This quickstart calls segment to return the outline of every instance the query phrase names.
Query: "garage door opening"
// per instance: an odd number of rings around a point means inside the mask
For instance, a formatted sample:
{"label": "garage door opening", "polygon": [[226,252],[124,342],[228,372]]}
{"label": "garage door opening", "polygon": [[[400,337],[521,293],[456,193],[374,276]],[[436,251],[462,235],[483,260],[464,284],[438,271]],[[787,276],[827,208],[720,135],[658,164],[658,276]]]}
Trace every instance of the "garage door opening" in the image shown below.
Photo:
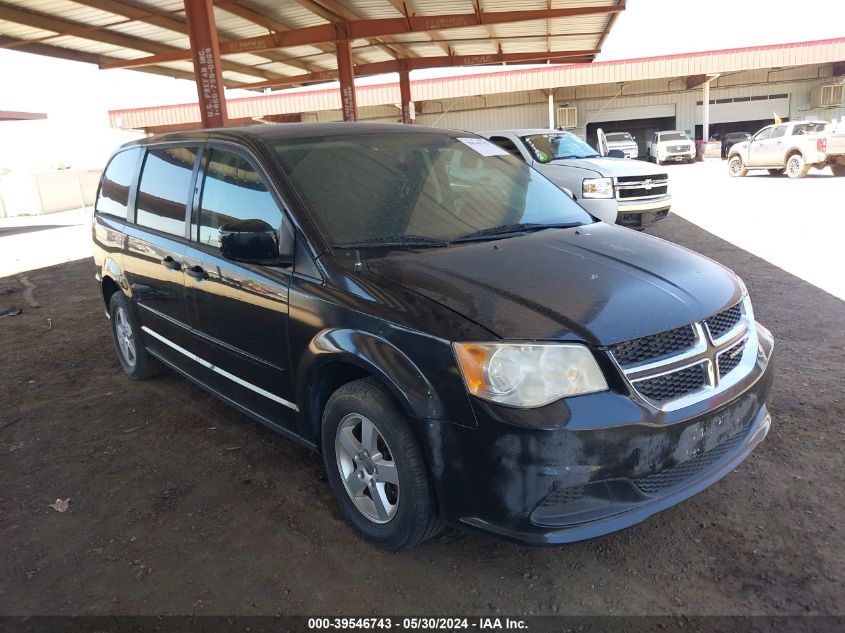
{"label": "garage door opening", "polygon": [[614,121],[605,121],[589,123],[586,128],[587,140],[593,147],[597,147],[597,129],[601,128],[605,133],[612,132],[629,132],[635,139],[638,146],[638,157],[643,158],[646,154],[646,142],[656,131],[671,130],[676,129],[676,117],[672,116],[654,118]]}

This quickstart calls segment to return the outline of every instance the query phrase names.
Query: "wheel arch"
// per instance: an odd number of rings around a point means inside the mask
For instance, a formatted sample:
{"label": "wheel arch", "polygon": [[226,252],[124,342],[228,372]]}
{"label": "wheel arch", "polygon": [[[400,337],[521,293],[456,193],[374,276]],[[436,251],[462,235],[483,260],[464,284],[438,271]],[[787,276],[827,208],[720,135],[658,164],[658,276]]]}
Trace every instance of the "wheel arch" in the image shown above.
{"label": "wheel arch", "polygon": [[295,376],[296,380],[297,401],[306,404],[304,414],[310,439],[319,439],[323,411],[331,394],[343,385],[358,379],[372,377],[384,385],[405,413],[412,417],[436,417],[439,411],[443,410],[432,386],[419,369],[404,353],[385,339],[363,332],[345,329],[334,329],[321,331],[313,338],[300,359]]}
{"label": "wheel arch", "polygon": [[103,262],[100,273],[101,283],[101,292],[106,313],[109,313],[110,302],[111,298],[115,292],[120,291],[129,296],[128,288],[122,270],[114,259],[107,257]]}

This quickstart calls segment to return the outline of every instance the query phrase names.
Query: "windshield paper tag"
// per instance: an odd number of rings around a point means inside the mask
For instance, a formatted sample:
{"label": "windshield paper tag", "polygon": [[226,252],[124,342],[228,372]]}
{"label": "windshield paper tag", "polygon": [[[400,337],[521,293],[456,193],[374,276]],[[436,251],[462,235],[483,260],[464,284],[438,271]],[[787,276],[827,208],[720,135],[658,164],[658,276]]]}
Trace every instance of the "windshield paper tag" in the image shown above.
{"label": "windshield paper tag", "polygon": [[483,156],[507,156],[509,153],[488,140],[483,138],[458,138],[456,139]]}

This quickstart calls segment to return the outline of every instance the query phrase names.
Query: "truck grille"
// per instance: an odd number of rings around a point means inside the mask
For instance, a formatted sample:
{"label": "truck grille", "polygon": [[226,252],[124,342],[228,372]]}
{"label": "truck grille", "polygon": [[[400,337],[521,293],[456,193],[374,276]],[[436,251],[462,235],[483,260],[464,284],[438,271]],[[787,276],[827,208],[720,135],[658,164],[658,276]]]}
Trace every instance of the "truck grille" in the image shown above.
{"label": "truck grille", "polygon": [[668,192],[668,174],[659,174],[644,176],[624,176],[616,178],[616,195],[617,199],[631,199],[653,197],[664,195]]}
{"label": "truck grille", "polygon": [[700,394],[701,399],[717,390],[723,378],[733,383],[744,374],[738,372],[734,378],[732,373],[742,366],[749,372],[756,353],[756,329],[743,301],[711,317],[689,325],[612,345],[608,349],[634,391],[651,404],[665,410],[672,410],[691,403],[689,399]]}
{"label": "truck grille", "polygon": [[667,149],[668,152],[673,152],[678,153],[691,151],[689,146],[682,145],[679,145],[677,146],[668,146]]}

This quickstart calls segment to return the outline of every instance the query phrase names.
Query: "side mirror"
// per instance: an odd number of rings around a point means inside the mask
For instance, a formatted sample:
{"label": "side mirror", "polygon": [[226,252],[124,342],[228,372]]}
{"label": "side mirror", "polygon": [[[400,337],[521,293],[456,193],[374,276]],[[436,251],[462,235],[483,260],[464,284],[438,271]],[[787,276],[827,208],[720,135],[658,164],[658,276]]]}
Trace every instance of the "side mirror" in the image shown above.
{"label": "side mirror", "polygon": [[259,265],[276,266],[290,264],[292,260],[292,253],[281,253],[279,239],[277,233],[267,222],[257,219],[230,221],[219,228],[221,252],[224,258],[234,261]]}
{"label": "side mirror", "polygon": [[624,152],[622,150],[616,149],[612,149],[607,153],[607,157],[616,158],[625,158]]}

